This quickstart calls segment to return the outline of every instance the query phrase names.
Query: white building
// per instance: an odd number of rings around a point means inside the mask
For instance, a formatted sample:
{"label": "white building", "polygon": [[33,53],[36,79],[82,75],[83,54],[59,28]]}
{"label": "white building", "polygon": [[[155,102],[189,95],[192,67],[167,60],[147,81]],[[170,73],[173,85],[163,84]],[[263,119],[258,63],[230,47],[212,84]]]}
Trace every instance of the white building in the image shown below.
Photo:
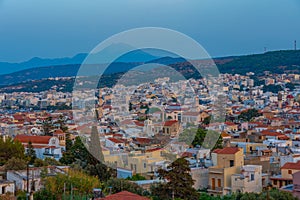
{"label": "white building", "polygon": [[236,193],[237,192],[246,193],[244,192],[249,192],[260,193],[262,190],[262,166],[258,165],[246,165],[242,167],[241,172],[240,174],[233,174],[231,177],[232,192]]}
{"label": "white building", "polygon": [[42,159],[49,157],[47,158],[52,158],[58,160],[62,157],[62,149],[63,151],[64,147],[60,146],[58,137],[46,136],[37,136],[21,135],[17,135],[14,140],[16,140],[22,143],[25,148],[26,151],[29,143],[30,141],[36,153],[37,158]]}

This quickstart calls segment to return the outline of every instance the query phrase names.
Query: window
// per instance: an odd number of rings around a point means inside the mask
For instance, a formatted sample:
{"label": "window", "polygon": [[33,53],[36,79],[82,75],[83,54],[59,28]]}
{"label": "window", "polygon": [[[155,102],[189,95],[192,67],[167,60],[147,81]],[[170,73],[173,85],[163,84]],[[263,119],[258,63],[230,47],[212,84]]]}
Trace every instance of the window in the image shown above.
{"label": "window", "polygon": [[144,163],[144,168],[146,168],[146,163]]}
{"label": "window", "polygon": [[234,165],[234,160],[230,160],[230,167],[233,167]]}
{"label": "window", "polygon": [[292,170],[288,170],[288,174],[292,174]]}
{"label": "window", "polygon": [[221,179],[218,179],[218,187],[221,187]]}
{"label": "window", "polygon": [[277,185],[277,180],[274,180],[274,185]]}
{"label": "window", "polygon": [[212,190],[215,190],[215,178],[212,178]]}
{"label": "window", "polygon": [[253,181],[254,179],[254,174],[251,174],[251,176],[250,180]]}

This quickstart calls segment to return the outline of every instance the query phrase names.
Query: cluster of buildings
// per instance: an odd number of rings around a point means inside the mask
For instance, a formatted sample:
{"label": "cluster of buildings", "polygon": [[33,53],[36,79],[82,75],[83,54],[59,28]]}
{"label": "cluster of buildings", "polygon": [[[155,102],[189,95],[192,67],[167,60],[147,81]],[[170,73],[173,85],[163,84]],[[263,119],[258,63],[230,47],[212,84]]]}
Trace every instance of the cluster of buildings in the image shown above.
{"label": "cluster of buildings", "polygon": [[[156,172],[160,168],[165,168],[178,157],[184,157],[190,162],[191,174],[195,182],[193,186],[197,189],[206,189],[209,194],[217,196],[240,192],[260,192],[271,187],[291,192],[300,197],[298,190],[300,178],[300,115],[299,96],[300,90],[297,86],[291,90],[285,85],[299,83],[299,74],[273,74],[266,72],[257,78],[265,81],[264,85],[257,85],[254,79],[254,73],[243,75],[220,74],[219,80],[223,83],[222,92],[226,97],[218,106],[224,110],[226,120],[222,121],[215,120],[208,124],[208,119],[213,117],[214,105],[209,90],[205,85],[205,80],[201,79],[180,80],[174,83],[167,78],[159,78],[152,82],[128,86],[119,84],[112,88],[102,88],[95,92],[95,97],[90,98],[91,91],[83,91],[78,98],[73,99],[73,110],[40,111],[26,110],[2,110],[0,114],[1,136],[6,137],[11,137],[21,142],[26,148],[30,140],[37,153],[37,157],[42,159],[49,157],[59,160],[65,151],[66,131],[71,135],[71,140],[78,136],[86,143],[91,145],[91,129],[95,124],[87,120],[96,118],[98,134],[104,160],[106,164],[117,169],[118,178],[126,178],[138,173],[146,177],[145,181],[136,182],[147,190],[152,184],[158,181]],[[71,94],[51,91],[34,94],[28,93],[0,94],[0,101],[2,105],[14,106],[32,104],[40,106],[46,101],[45,105],[56,105],[60,102],[70,106],[71,100]],[[191,145],[193,138],[188,142],[179,138],[187,130],[195,130],[199,128],[217,131],[221,136],[223,143],[223,148],[211,150],[203,148],[200,144],[196,146]],[[266,91],[265,85],[279,86],[283,88],[278,92]],[[239,117],[251,110],[257,111],[256,116],[250,116],[250,120]],[[44,136],[49,130],[49,119],[51,119],[51,136]],[[62,131],[62,119],[67,129]],[[92,103],[95,107],[86,107]],[[77,119],[73,116],[75,110]]]}

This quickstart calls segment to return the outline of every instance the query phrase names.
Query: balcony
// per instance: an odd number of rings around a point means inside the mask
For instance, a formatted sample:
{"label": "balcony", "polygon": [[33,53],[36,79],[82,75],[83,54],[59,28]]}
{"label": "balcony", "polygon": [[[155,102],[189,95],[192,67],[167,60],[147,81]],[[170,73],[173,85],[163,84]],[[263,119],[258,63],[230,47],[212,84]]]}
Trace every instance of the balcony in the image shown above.
{"label": "balcony", "polygon": [[223,193],[223,187],[213,187],[209,185],[207,191],[213,193]]}
{"label": "balcony", "polygon": [[42,154],[46,157],[59,158],[59,154],[55,154],[50,152],[45,152]]}
{"label": "balcony", "polygon": [[224,172],[224,168],[222,168],[210,167],[209,169],[209,173],[218,174],[223,174]]}

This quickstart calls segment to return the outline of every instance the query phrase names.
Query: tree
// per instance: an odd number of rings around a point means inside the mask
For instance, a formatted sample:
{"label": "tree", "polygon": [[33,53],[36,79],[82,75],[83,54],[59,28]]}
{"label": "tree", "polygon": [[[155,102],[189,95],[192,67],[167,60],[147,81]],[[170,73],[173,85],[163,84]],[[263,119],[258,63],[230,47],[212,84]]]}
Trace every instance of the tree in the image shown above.
{"label": "tree", "polygon": [[58,166],[63,165],[60,162],[52,158],[45,158],[44,160],[40,159],[36,158],[38,159],[35,159],[34,164],[35,167],[52,166]]}
{"label": "tree", "polygon": [[27,146],[26,155],[28,157],[29,163],[30,164],[32,165],[32,163],[33,165],[36,158],[36,153],[34,149],[31,141],[29,141]]}
{"label": "tree", "polygon": [[102,188],[103,184],[101,183],[97,177],[87,175],[87,174],[82,171],[75,170],[71,170],[66,174],[58,174],[55,176],[50,176],[45,178],[45,189],[44,193],[47,194],[52,193],[55,197],[55,199],[61,199],[62,195],[64,192],[64,187],[69,195],[72,191],[70,190],[75,190],[81,195],[87,195],[91,193],[92,193],[93,188]]}
{"label": "tree", "polygon": [[127,177],[126,180],[137,181],[141,180],[145,180],[147,179],[143,176],[139,174],[136,174],[131,177]]}
{"label": "tree", "polygon": [[53,134],[51,132],[53,129],[53,124],[52,117],[48,117],[47,119],[46,117],[46,121],[45,119],[42,125],[44,132],[44,134],[48,136],[52,136]]}
{"label": "tree", "polygon": [[192,187],[194,183],[194,181],[191,176],[190,173],[189,162],[184,158],[179,158],[167,167],[167,170],[161,169],[158,170],[159,175],[160,179],[163,179],[168,181],[169,182],[163,184],[159,184],[155,187],[152,187],[152,192],[154,196],[156,196],[161,199],[171,199],[172,197],[173,196],[177,198],[193,200],[194,199],[198,199],[199,195],[196,190]]}
{"label": "tree", "polygon": [[14,157],[15,158],[25,159],[24,148],[22,144],[18,141],[15,141],[10,138],[4,140],[3,138],[0,138],[0,166],[5,164],[8,160]]}
{"label": "tree", "polygon": [[106,191],[104,192],[108,193],[111,192],[107,189],[110,188],[112,193],[117,193],[122,191],[124,190],[141,195],[142,195],[143,191],[143,188],[142,188],[138,185],[137,184],[132,182],[128,180],[123,179],[111,178],[113,179],[109,179],[106,183]]}
{"label": "tree", "polygon": [[247,121],[247,122],[252,120],[253,118],[261,116],[261,114],[257,111],[259,110],[253,109],[249,109],[249,110],[242,112],[238,117],[239,119],[243,121]]}
{"label": "tree", "polygon": [[5,166],[5,170],[25,170],[27,166],[27,162],[25,160],[18,158],[16,158],[14,157],[10,159],[6,162]]}
{"label": "tree", "polygon": [[212,117],[210,116],[209,116],[205,118],[204,119],[202,122],[202,124],[207,125],[210,123]]}
{"label": "tree", "polygon": [[187,144],[192,144],[194,147],[198,145],[202,146],[204,148],[214,149],[223,147],[223,141],[221,136],[219,132],[214,131],[210,130],[206,130],[201,128],[195,129],[197,128],[189,128],[191,129],[186,129],[179,137],[179,141],[184,142]]}
{"label": "tree", "polygon": [[64,132],[66,132],[68,130],[68,126],[66,126],[66,123],[63,115],[60,115],[56,123],[59,124],[59,128]]}
{"label": "tree", "polygon": [[75,140],[74,144],[72,145],[71,149],[64,153],[62,158],[60,160],[61,163],[70,165],[71,164],[75,164],[75,163],[79,165],[81,169],[85,170],[89,175],[96,176],[101,180],[105,181],[109,179],[110,177],[115,175],[116,171],[112,169],[107,167],[106,165],[102,163],[97,159],[90,153],[82,142],[80,138],[81,137],[76,137]]}

